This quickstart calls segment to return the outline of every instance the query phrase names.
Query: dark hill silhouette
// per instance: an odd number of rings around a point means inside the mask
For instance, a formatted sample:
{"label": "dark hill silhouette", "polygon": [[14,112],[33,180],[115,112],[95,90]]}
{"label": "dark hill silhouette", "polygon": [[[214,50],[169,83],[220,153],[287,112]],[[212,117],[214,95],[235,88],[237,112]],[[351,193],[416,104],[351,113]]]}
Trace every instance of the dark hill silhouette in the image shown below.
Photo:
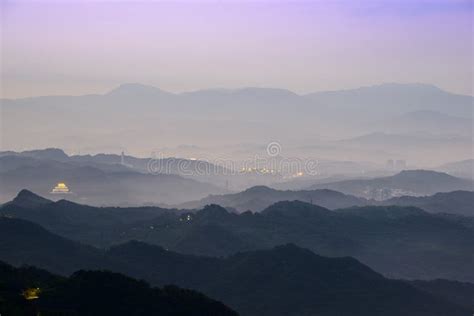
{"label": "dark hill silhouette", "polygon": [[12,216],[25,219],[39,224],[47,229],[63,236],[91,244],[96,245],[102,245],[110,241],[104,232],[118,229],[124,225],[131,225],[146,220],[150,220],[165,213],[179,214],[179,211],[163,209],[158,207],[132,207],[128,208],[108,207],[93,207],[72,202],[64,199],[54,202],[43,198],[27,190],[22,190],[12,201],[5,204],[0,208],[0,214]]}
{"label": "dark hill silhouette", "polygon": [[474,310],[474,284],[465,282],[461,282],[439,279],[434,280],[426,281],[417,280],[409,282],[417,288],[422,290],[442,299],[446,300],[461,306]]}
{"label": "dark hill silhouette", "polygon": [[[78,271],[68,278],[59,277],[42,270],[30,267],[15,268],[0,262],[0,303],[0,313],[7,315],[27,316],[32,315],[124,315],[166,315],[170,316],[187,315],[238,315],[221,303],[213,300],[195,291],[182,289],[174,286],[166,286],[162,288],[153,288],[143,281],[138,281],[117,273],[102,271]],[[36,288],[40,289],[37,300],[29,301],[19,294],[26,290],[27,289]]]}
{"label": "dark hill silhouette", "polygon": [[12,201],[7,204],[8,205],[12,205],[27,208],[34,208],[47,204],[53,203],[53,201],[44,198],[28,190],[24,189],[18,193],[18,194]]}
{"label": "dark hill silhouette", "polygon": [[108,259],[101,256],[99,251],[95,248],[77,243],[51,233],[40,226],[25,220],[2,217],[0,217],[0,259],[14,265],[31,264],[57,273],[68,274],[80,269],[97,269],[107,266],[111,264]]}
{"label": "dark hill silhouette", "polygon": [[63,201],[32,208],[26,208],[8,204],[0,209],[1,214],[33,221],[42,225],[54,233],[85,243],[106,247],[132,240],[139,240],[175,251],[202,255],[223,256],[236,252],[272,247],[290,242],[327,256],[352,256],[387,276],[398,278],[423,279],[444,278],[474,282],[474,275],[470,263],[474,258],[474,227],[468,218],[456,218],[440,214],[432,214],[411,206],[376,206],[354,207],[332,211],[322,207],[299,201],[282,201],[272,205],[260,213],[245,212],[240,214],[232,213],[217,205],[210,205],[197,212],[170,210],[155,208],[97,208]]}
{"label": "dark hill silhouette", "polygon": [[[15,265],[30,264],[64,274],[68,274],[83,266],[87,269],[105,269],[145,280],[156,286],[171,284],[196,290],[223,302],[243,315],[300,315],[304,314],[333,315],[347,314],[356,315],[380,315],[381,311],[388,315],[470,315],[470,310],[444,299],[453,295],[451,291],[434,297],[403,281],[389,280],[352,258],[327,258],[290,244],[267,250],[243,252],[224,258],[215,258],[180,254],[157,247],[134,241],[103,251],[90,247],[85,251],[77,251],[84,247],[50,233],[31,223],[15,219],[0,218],[0,241],[9,240],[9,246],[4,242],[0,244],[0,258]],[[153,311],[161,305],[160,298],[146,293],[150,289],[147,285],[113,273],[99,272],[79,272],[55,285],[54,279],[42,277],[41,281],[48,290],[39,298],[38,307],[48,309],[77,309],[87,315],[91,307],[103,312],[121,307],[121,301],[137,302],[122,308],[127,311],[138,304],[144,304]],[[184,295],[186,292],[165,288],[165,292]],[[209,308],[223,306],[211,301]],[[155,303],[147,303],[149,298]]]}
{"label": "dark hill silhouette", "polygon": [[258,212],[275,203],[280,201],[295,200],[299,200],[304,202],[313,203],[331,209],[355,206],[361,206],[370,203],[364,199],[355,197],[331,190],[324,189],[318,190],[302,190],[298,191],[284,190],[278,190],[263,186],[254,186],[244,191],[234,194],[216,195],[212,195],[201,200],[180,204],[179,207],[184,208],[189,208],[193,209],[201,208],[209,204],[216,204],[233,209],[239,212],[244,212],[248,210]]}

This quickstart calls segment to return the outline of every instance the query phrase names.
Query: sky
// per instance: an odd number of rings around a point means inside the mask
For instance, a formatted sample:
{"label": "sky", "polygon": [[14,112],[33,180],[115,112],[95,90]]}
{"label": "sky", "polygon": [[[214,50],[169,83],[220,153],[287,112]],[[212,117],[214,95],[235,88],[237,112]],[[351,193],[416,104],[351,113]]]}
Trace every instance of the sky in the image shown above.
{"label": "sky", "polygon": [[278,0],[256,1],[103,1],[1,1],[1,97],[12,98],[46,95],[78,95],[92,93],[103,93],[123,83],[134,82],[152,85],[174,92],[213,88],[264,87],[284,88],[300,93],[351,88],[389,82],[433,84],[453,93],[473,95],[473,1],[455,0],[389,0],[292,1]]}

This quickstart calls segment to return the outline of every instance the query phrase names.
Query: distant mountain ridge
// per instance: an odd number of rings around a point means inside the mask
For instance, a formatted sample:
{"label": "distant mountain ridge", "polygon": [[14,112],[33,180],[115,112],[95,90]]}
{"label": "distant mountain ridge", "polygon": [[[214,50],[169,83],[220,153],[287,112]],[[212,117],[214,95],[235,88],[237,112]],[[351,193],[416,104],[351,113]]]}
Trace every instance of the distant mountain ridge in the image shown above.
{"label": "distant mountain ridge", "polygon": [[415,197],[405,196],[392,198],[384,201],[380,204],[388,205],[411,206],[419,207],[429,212],[438,213],[446,213],[470,216],[474,216],[474,191],[452,191],[454,192],[442,193],[437,193],[432,196]]}
{"label": "distant mountain ridge", "polygon": [[467,159],[465,160],[447,163],[442,165],[442,166],[437,167],[436,169],[440,171],[446,172],[455,176],[467,178],[474,179],[474,159]]}
{"label": "distant mountain ridge", "polygon": [[319,184],[310,187],[309,189],[315,190],[320,189],[329,189],[338,191],[343,193],[375,200],[383,200],[399,196],[415,196],[432,195],[439,192],[446,192],[460,190],[474,191],[474,181],[459,178],[443,173],[426,170],[405,170],[392,176],[378,178],[358,180],[347,180],[338,182]]}
{"label": "distant mountain ridge", "polygon": [[[72,137],[77,148],[96,148],[103,152],[105,148],[127,148],[132,152],[146,152],[150,147],[150,135],[167,135],[162,139],[154,136],[154,144],[159,147],[186,144],[191,137],[208,144],[238,144],[247,142],[268,143],[268,135],[289,143],[305,134],[312,139],[318,136],[343,139],[350,135],[374,132],[367,123],[404,115],[408,112],[431,111],[450,116],[471,117],[473,108],[473,97],[453,94],[428,85],[412,84],[388,84],[349,90],[301,95],[282,89],[260,88],[248,88],[231,90],[215,89],[174,94],[163,91],[157,88],[138,84],[125,84],[105,94],[78,96],[51,96],[2,101],[2,113],[5,123],[3,127],[4,148],[14,149],[58,146],[67,148]],[[459,155],[446,153],[448,160],[463,159]],[[54,123],[56,133],[46,128]],[[323,146],[327,154],[335,157],[333,153]],[[23,125],[25,121],[32,122],[27,126]],[[87,126],[79,123],[87,120]],[[103,131],[114,130],[112,134]],[[40,139],[34,135],[44,135]],[[108,116],[108,121],[101,120]],[[288,126],[282,131],[281,126]],[[340,116],[342,110],[346,115]],[[366,153],[365,157],[373,156]]]}
{"label": "distant mountain ridge", "polygon": [[217,204],[221,206],[236,210],[238,212],[244,212],[250,210],[255,212],[259,212],[273,204],[280,201],[295,200],[312,203],[331,209],[343,208],[346,207],[367,205],[369,201],[352,196],[343,194],[339,192],[327,189],[315,190],[302,190],[296,191],[271,189],[265,186],[255,186],[239,193],[222,195],[212,195],[198,201],[190,202],[178,205],[179,208],[197,209],[209,204]]}
{"label": "distant mountain ridge", "polygon": [[[332,210],[357,206],[388,206],[392,205],[403,206],[415,206],[431,213],[445,213],[469,216],[474,216],[474,210],[471,205],[474,205],[474,191],[459,190],[446,192],[441,192],[430,195],[416,196],[404,195],[381,200],[369,199],[346,194],[336,191],[328,189],[304,190],[278,190],[263,186],[256,186],[238,193],[219,195],[211,195],[198,201],[192,201],[175,206],[178,208],[191,209],[199,209],[211,204],[216,204],[224,207],[233,212],[241,213],[246,211],[259,212],[278,202],[289,201],[300,201],[313,204],[327,208]],[[324,187],[324,183],[318,186]],[[332,186],[333,182],[328,184]]]}
{"label": "distant mountain ridge", "polygon": [[199,164],[200,168],[207,170],[211,170],[217,174],[221,174],[226,172],[225,168],[203,161],[180,158],[168,157],[156,157],[140,158],[128,155],[109,154],[83,155],[78,154],[74,155],[67,155],[62,149],[56,148],[47,148],[43,149],[18,152],[10,151],[0,151],[0,158],[3,165],[8,158],[13,166],[7,169],[15,169],[14,159],[17,158],[16,166],[20,166],[32,164],[32,161],[27,161],[27,159],[35,159],[36,161],[56,161],[73,164],[98,166],[99,169],[110,168],[113,166],[118,170],[125,171],[138,171],[144,173],[159,173],[176,174],[180,175],[180,171],[179,167],[185,167],[184,171],[194,171],[198,169],[195,165]]}
{"label": "distant mountain ridge", "polygon": [[[430,110],[463,117],[467,117],[473,108],[467,104],[472,101],[472,96],[453,94],[442,90],[434,85],[426,84],[411,84],[388,83],[378,85],[338,91],[322,92],[313,93],[306,96],[314,100],[323,103],[323,102],[339,108],[348,108],[352,106],[358,106],[359,110],[369,109],[372,111],[379,111],[383,110],[394,111],[393,107],[404,106],[404,112],[419,110]],[[455,109],[454,111],[449,110],[444,106],[450,102],[453,104]],[[377,109],[379,103],[383,100],[385,107]]]}
{"label": "distant mountain ridge", "polygon": [[404,114],[381,122],[374,122],[373,129],[382,130],[389,133],[422,133],[420,132],[435,134],[457,134],[467,136],[472,135],[473,125],[472,117],[461,117],[444,114],[436,111],[426,110],[417,110],[419,111],[409,112]]}

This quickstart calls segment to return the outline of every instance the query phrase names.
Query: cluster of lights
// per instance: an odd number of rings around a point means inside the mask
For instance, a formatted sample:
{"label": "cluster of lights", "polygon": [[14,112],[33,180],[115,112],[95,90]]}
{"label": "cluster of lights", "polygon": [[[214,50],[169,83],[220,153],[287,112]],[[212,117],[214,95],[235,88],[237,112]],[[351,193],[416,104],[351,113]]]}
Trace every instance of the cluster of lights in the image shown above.
{"label": "cluster of lights", "polygon": [[269,174],[274,174],[277,172],[273,169],[261,168],[262,169],[254,168],[242,168],[241,171],[241,173],[252,173]]}
{"label": "cluster of lights", "polygon": [[290,175],[285,176],[284,179],[292,179],[302,177],[306,175],[302,172],[298,172]]}
{"label": "cluster of lights", "polygon": [[[261,168],[262,169],[254,168],[243,168],[239,171],[241,171],[241,173],[248,173],[267,174],[277,174],[277,171],[273,169]],[[305,174],[302,172],[297,172],[297,173],[286,176],[285,178],[290,178],[303,177]]]}
{"label": "cluster of lights", "polygon": [[182,221],[184,220],[188,221],[191,221],[192,219],[192,215],[190,214],[186,215],[184,218],[182,217],[178,220]]}

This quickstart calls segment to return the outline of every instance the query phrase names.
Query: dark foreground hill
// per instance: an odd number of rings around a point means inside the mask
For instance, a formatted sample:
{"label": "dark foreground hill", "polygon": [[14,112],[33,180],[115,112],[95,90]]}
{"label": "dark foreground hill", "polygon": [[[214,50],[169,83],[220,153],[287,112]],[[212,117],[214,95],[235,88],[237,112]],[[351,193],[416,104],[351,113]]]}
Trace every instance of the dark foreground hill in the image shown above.
{"label": "dark foreground hill", "polygon": [[416,280],[409,283],[421,290],[429,293],[440,298],[451,302],[464,307],[474,310],[474,284],[472,283],[461,282],[438,279],[436,280],[426,281]]}
{"label": "dark foreground hill", "polygon": [[34,222],[55,233],[68,238],[79,240],[85,243],[101,246],[106,243],[107,233],[105,232],[115,231],[124,225],[132,225],[135,223],[140,223],[145,220],[151,220],[159,216],[166,217],[167,214],[178,215],[180,211],[155,207],[96,207],[79,204],[66,200],[52,201],[37,195],[27,190],[21,190],[13,200],[5,204],[0,207],[0,214],[9,215]]}
{"label": "dark foreground hill", "polygon": [[[25,199],[23,193],[21,199],[0,209],[1,214],[36,222],[56,234],[85,243],[107,247],[133,240],[139,240],[175,251],[199,255],[224,256],[239,252],[273,247],[290,242],[326,256],[352,256],[388,277],[414,279],[430,279],[441,278],[474,282],[474,271],[471,264],[474,260],[474,230],[469,217],[456,217],[429,213],[415,207],[381,206],[356,207],[332,211],[315,205],[301,202],[279,202],[258,213],[247,212],[240,214],[231,213],[217,205],[208,206],[198,212],[188,213],[152,208],[148,209],[134,208],[96,208],[63,201],[45,204],[40,198]],[[39,200],[38,207],[27,206],[34,199]]]}
{"label": "dark foreground hill", "polygon": [[168,286],[161,288],[153,288],[143,281],[138,281],[117,273],[102,271],[78,271],[68,278],[56,276],[45,271],[30,267],[16,268],[0,262],[0,314],[11,316],[59,315],[65,316],[88,315],[92,316],[113,315],[141,315],[145,316],[152,315],[174,316],[189,315],[203,316],[214,315],[225,315],[234,316],[238,315],[221,303],[213,300],[195,291],[182,289],[174,286]]}
{"label": "dark foreground hill", "polygon": [[[351,257],[327,258],[293,245],[279,246],[273,249],[243,252],[224,258],[217,258],[179,254],[160,247],[134,241],[106,250],[88,247],[86,251],[79,251],[84,247],[55,235],[32,223],[17,219],[1,218],[0,223],[0,259],[16,265],[30,264],[66,275],[80,268],[105,269],[145,280],[156,286],[171,284],[199,291],[226,304],[243,315],[381,315],[455,315],[471,315],[473,308],[447,300],[456,293],[470,294],[461,288],[456,288],[432,295],[411,285],[407,282],[387,279]],[[170,306],[185,315],[226,315],[226,313],[209,313],[212,308],[232,313],[219,304],[205,299],[197,294],[173,288],[158,290],[151,289],[145,284],[112,273],[96,272],[78,272],[68,278],[48,286],[53,280],[43,277],[48,283],[40,307],[78,310],[80,315],[105,315],[111,306],[135,315],[143,315],[131,312],[138,304],[149,308],[147,315],[156,313],[163,305],[157,304],[170,297],[177,306]],[[203,313],[182,311],[198,304],[204,304]],[[182,306],[179,299],[180,295],[189,301]],[[121,302],[131,302],[122,308]],[[34,287],[44,287],[35,283]]]}
{"label": "dark foreground hill", "polygon": [[[196,288],[211,296],[222,300],[230,306],[235,308],[244,315],[381,315],[400,315],[406,313],[410,315],[433,315],[451,313],[443,299],[435,303],[429,296],[402,281],[389,280],[351,258],[327,258],[316,255],[310,251],[292,245],[280,246],[273,249],[241,253],[222,259],[207,259],[200,257],[174,254],[157,247],[133,242],[109,250],[112,256],[128,262],[138,268],[137,273],[141,277],[161,282],[172,282],[182,286]],[[152,268],[157,266],[164,267],[175,267],[180,273],[173,273]],[[435,304],[428,307],[424,304]]]}

